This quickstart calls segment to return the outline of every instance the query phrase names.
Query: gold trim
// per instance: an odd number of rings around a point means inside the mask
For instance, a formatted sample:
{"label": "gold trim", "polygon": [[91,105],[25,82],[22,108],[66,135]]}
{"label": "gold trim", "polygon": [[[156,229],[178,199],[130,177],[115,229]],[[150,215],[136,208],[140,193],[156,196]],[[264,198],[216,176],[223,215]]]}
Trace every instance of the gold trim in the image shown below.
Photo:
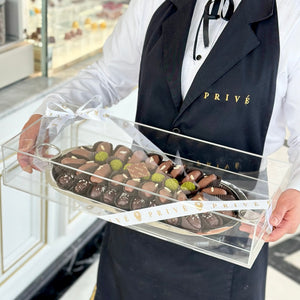
{"label": "gold trim", "polygon": [[96,292],[97,290],[97,286],[95,285],[91,296],[89,300],[94,300],[95,298]]}
{"label": "gold trim", "polygon": [[45,247],[45,244],[42,244],[40,248],[29,257],[17,268],[6,278],[2,281],[0,283],[0,287],[21,269],[26,264],[35,256]]}

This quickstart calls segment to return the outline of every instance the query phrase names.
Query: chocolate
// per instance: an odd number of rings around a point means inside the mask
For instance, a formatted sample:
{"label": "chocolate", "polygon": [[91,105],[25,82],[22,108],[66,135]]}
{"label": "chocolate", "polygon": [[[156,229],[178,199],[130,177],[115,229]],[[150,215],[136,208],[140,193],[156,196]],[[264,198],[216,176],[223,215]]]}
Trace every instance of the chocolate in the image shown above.
{"label": "chocolate", "polygon": [[113,155],[117,158],[124,162],[127,161],[128,157],[130,156],[132,152],[129,148],[125,146],[120,145],[118,146],[117,146],[115,150]]}
{"label": "chocolate", "polygon": [[75,193],[82,195],[86,195],[90,189],[91,187],[91,182],[88,180],[84,178],[82,178],[78,180],[73,189]]}
{"label": "chocolate", "polygon": [[106,152],[108,155],[109,157],[112,153],[112,151],[113,147],[111,143],[107,142],[98,142],[93,145],[93,149],[96,153],[101,152]]}
{"label": "chocolate", "polygon": [[[105,165],[100,165],[94,172],[94,174],[98,176],[104,177],[108,178],[112,171],[112,170],[109,164],[103,164]],[[91,176],[90,180],[94,183],[100,183],[104,181],[106,179],[99,178],[95,176]]]}
{"label": "chocolate", "polygon": [[82,165],[86,163],[88,161],[85,159],[80,159],[74,156],[70,157],[66,157],[61,160],[61,164],[63,164],[74,168],[78,168]]}
{"label": "chocolate", "polygon": [[165,187],[163,188],[161,188],[158,192],[158,194],[162,196],[163,197],[157,197],[156,200],[157,205],[159,205],[169,203],[172,201],[164,197],[166,197],[172,198],[172,192],[169,188]]}
{"label": "chocolate", "polygon": [[110,205],[114,205],[115,198],[116,200],[120,194],[121,190],[118,186],[116,187],[108,187],[103,196],[103,202]]}
{"label": "chocolate", "polygon": [[136,150],[138,151],[134,151],[132,155],[129,159],[127,163],[136,163],[141,162],[146,160],[148,156],[147,155],[143,150]]}
{"label": "chocolate", "polygon": [[227,195],[227,191],[224,189],[215,187],[211,186],[213,187],[210,187],[202,189],[202,192],[205,193],[209,194],[210,195]]}
{"label": "chocolate", "polygon": [[214,174],[210,174],[212,175],[204,176],[198,183],[198,185],[200,189],[211,186],[215,186],[215,187],[219,186],[221,179]]}
{"label": "chocolate", "polygon": [[145,161],[146,165],[148,169],[148,170],[152,172],[156,170],[159,164],[161,163],[162,159],[159,155],[155,154],[151,154]]}
{"label": "chocolate", "polygon": [[139,162],[141,163],[137,163],[129,164],[127,167],[127,169],[130,175],[133,179],[136,178],[145,178],[150,177],[150,173],[146,166],[147,165],[143,162]]}
{"label": "chocolate", "polygon": [[186,201],[188,198],[186,194],[186,193],[181,190],[180,190],[176,192],[176,199],[180,201]]}
{"label": "chocolate", "polygon": [[103,197],[103,195],[107,189],[107,183],[105,182],[102,183],[93,185],[90,191],[89,196],[91,198],[100,201],[102,201]]}
{"label": "chocolate", "polygon": [[167,160],[167,161],[162,162],[158,167],[156,171],[157,172],[167,173],[171,170],[173,166],[173,162],[171,160]]}
{"label": "chocolate", "polygon": [[62,174],[57,177],[57,184],[60,188],[69,190],[73,187],[75,180],[75,175],[71,173],[64,173],[66,174]]}
{"label": "chocolate", "polygon": [[191,216],[186,216],[181,218],[181,226],[182,228],[187,229],[194,232],[200,232],[202,228],[202,223],[200,217],[197,215],[189,215]]}
{"label": "chocolate", "polygon": [[183,165],[178,165],[174,166],[171,172],[170,171],[170,175],[174,178],[177,178],[181,176],[184,172],[185,170],[185,166]]}
{"label": "chocolate", "polygon": [[78,168],[78,172],[77,170],[76,175],[82,174],[83,173],[79,171],[84,171],[88,173],[94,173],[95,171],[99,166],[100,165],[92,161],[89,161],[87,162]]}
{"label": "chocolate", "polygon": [[111,178],[113,181],[117,181],[115,182],[110,182],[110,185],[114,186],[118,186],[120,185],[116,182],[122,183],[128,180],[128,176],[126,174],[122,173],[118,173],[116,174],[111,176]]}
{"label": "chocolate", "polygon": [[138,196],[134,196],[130,204],[130,209],[133,210],[145,208],[149,206],[149,202],[145,199]]}
{"label": "chocolate", "polygon": [[188,182],[193,182],[193,183],[197,182],[202,178],[203,174],[200,170],[193,170],[189,172],[182,181],[182,183],[186,182],[190,181]]}
{"label": "chocolate", "polygon": [[178,217],[164,220],[164,222],[170,225],[176,226],[180,226],[181,222],[181,218],[176,218]]}
{"label": "chocolate", "polygon": [[130,206],[130,200],[132,196],[131,193],[125,192],[126,191],[122,192],[120,196],[116,199],[115,204],[117,207],[125,210],[129,210]]}
{"label": "chocolate", "polygon": [[214,229],[223,225],[223,219],[219,216],[210,212],[206,212],[208,213],[203,213],[201,214],[201,218],[205,227],[205,229]]}
{"label": "chocolate", "polygon": [[157,191],[158,185],[158,184],[151,181],[146,181],[146,182],[142,184],[141,189],[145,190],[143,191],[139,191],[140,196],[143,198],[149,199],[148,200],[153,198],[154,196],[153,194],[145,192],[148,191],[154,193]]}
{"label": "chocolate", "polygon": [[84,159],[88,161],[93,160],[94,158],[94,152],[90,151],[87,149],[83,147],[82,147],[75,149],[70,152],[71,155],[76,157],[79,158]]}
{"label": "chocolate", "polygon": [[205,199],[205,198],[202,192],[198,192],[198,193],[194,195],[191,199],[191,200],[200,201],[204,201],[208,199]]}

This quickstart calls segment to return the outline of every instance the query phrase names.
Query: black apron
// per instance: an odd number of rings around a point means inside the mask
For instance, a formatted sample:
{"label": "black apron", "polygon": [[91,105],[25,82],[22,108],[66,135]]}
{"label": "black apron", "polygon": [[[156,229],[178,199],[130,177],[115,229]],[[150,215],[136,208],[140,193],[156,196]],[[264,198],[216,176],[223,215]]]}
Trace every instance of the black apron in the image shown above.
{"label": "black apron", "polygon": [[[275,0],[243,0],[227,25],[201,68],[198,72],[184,100],[181,95],[181,69],[187,38],[196,0],[174,0],[164,2],[153,15],[146,35],[141,63],[138,104],[136,120],[142,123],[247,151],[262,154],[274,102],[279,54],[279,42],[277,12]],[[250,270],[132,230],[108,223],[102,247],[99,268],[96,299],[111,300],[133,300],[144,299],[179,300],[184,299],[223,300],[264,300],[267,260],[267,245],[264,246],[256,261]],[[182,144],[175,138],[166,134],[159,135],[143,130],[145,134],[159,147],[167,153],[175,153],[178,149],[182,157],[205,162],[222,167],[226,164],[229,169],[239,172],[257,171],[260,161],[249,161],[242,156],[231,156],[227,153],[213,153],[190,144]]]}

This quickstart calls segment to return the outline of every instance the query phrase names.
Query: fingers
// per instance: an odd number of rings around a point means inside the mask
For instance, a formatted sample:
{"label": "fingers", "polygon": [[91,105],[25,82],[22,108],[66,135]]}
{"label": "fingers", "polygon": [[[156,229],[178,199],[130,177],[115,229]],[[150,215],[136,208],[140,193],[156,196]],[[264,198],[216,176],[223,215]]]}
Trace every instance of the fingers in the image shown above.
{"label": "fingers", "polygon": [[273,232],[269,235],[264,236],[265,241],[269,242],[273,242],[278,240],[286,234],[290,234],[294,233],[299,225],[300,221],[300,192],[296,190],[290,189],[282,193],[278,200],[277,204],[270,218],[270,224],[274,227]]}
{"label": "fingers", "polygon": [[33,169],[37,169],[33,166],[32,162],[32,158],[30,155],[26,155],[26,153],[34,154],[35,143],[39,132],[39,128],[40,126],[39,122],[35,123],[37,120],[41,118],[41,115],[33,115],[23,127],[23,131],[20,137],[19,142],[19,151],[21,151],[17,153],[17,157],[19,164],[23,170],[29,173],[32,173]]}

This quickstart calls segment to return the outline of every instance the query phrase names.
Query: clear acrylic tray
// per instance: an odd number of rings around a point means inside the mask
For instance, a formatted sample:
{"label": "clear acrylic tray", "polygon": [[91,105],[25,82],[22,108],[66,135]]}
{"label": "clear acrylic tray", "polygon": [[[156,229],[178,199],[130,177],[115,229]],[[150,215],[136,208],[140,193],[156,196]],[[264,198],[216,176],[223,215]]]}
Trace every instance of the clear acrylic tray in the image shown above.
{"label": "clear acrylic tray", "polygon": [[[54,138],[49,140],[49,130],[42,131],[37,144],[27,153],[18,150],[19,140],[21,133],[2,145],[2,150],[4,166],[3,179],[5,185],[64,205],[72,205],[85,212],[158,238],[169,241],[208,255],[249,268],[251,267],[264,243],[262,235],[271,230],[267,220],[271,210],[270,204],[275,203],[280,193],[285,187],[290,166],[285,162],[259,156],[179,134],[112,117],[107,119],[78,121],[67,126]],[[22,155],[39,169],[29,173],[23,171],[19,165],[17,156]],[[130,149],[128,153],[117,151],[121,146]],[[160,141],[160,148],[153,144],[149,139]],[[258,207],[248,206],[249,201],[256,203]],[[268,207],[260,208],[260,203],[268,203]],[[206,205],[210,205],[211,212],[205,210]],[[111,169],[103,173],[103,166]],[[113,149],[102,147],[109,144]],[[83,167],[88,160],[91,165]],[[108,193],[113,188],[115,193]],[[258,169],[254,173],[253,166]],[[241,172],[242,167],[247,172]]]}

